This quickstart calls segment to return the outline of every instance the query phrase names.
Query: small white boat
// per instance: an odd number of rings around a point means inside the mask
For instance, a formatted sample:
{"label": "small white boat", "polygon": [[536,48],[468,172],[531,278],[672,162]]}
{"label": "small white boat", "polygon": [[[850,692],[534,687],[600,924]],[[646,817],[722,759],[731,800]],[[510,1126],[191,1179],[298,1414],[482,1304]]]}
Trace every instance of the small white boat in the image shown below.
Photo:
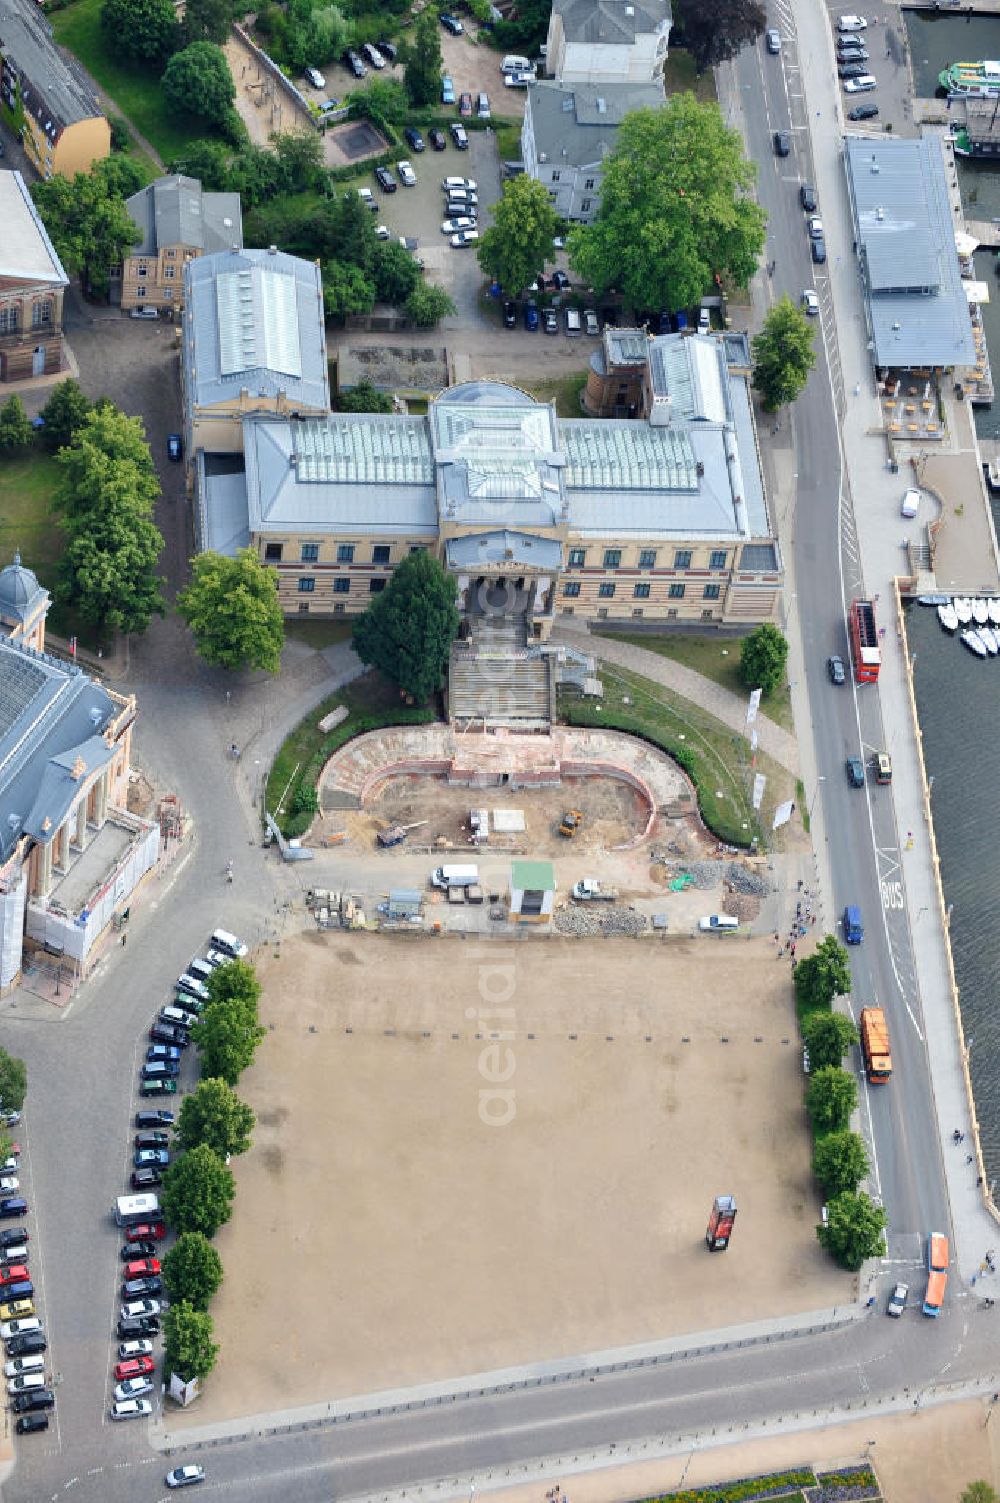
{"label": "small white boat", "polygon": [[953,604],[958,620],[961,625],[968,625],[972,619],[972,608],[971,601],[964,597],[954,597]]}
{"label": "small white boat", "polygon": [[961,642],[978,657],[987,658],[987,649],[979,633],[974,630],[966,630],[961,633]]}
{"label": "small white boat", "polygon": [[990,623],[993,627],[1000,627],[1000,600],[996,597],[989,597],[987,601]]}
{"label": "small white boat", "polygon": [[938,605],[937,612],[940,623],[945,630],[952,632],[957,630],[959,623],[957,614],[954,607],[950,602]]}
{"label": "small white boat", "polygon": [[989,613],[986,598],[978,597],[972,600],[972,611],[974,619],[978,627],[989,623]]}
{"label": "small white boat", "polygon": [[918,604],[922,606],[938,606],[950,604],[951,597],[943,594],[930,594],[917,597]]}
{"label": "small white boat", "polygon": [[979,627],[978,633],[985,645],[990,656],[996,656],[1000,650],[1000,644],[992,627],[988,626]]}

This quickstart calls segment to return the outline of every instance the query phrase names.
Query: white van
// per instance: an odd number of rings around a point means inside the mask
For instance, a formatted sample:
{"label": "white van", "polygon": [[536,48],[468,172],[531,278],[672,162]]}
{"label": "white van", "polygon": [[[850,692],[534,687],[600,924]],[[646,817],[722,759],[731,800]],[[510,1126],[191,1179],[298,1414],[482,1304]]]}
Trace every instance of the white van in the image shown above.
{"label": "white van", "polygon": [[479,880],[478,867],[474,865],[448,865],[439,867],[432,873],[431,882],[436,888],[445,889],[461,887],[467,887],[478,884]]}
{"label": "white van", "polygon": [[862,75],[856,78],[849,79],[843,83],[844,91],[851,94],[874,90],[877,86],[877,78],[872,75]]}
{"label": "white van", "polygon": [[837,28],[840,33],[861,31],[867,29],[868,23],[864,17],[854,14],[848,14],[838,17]]}
{"label": "white van", "polygon": [[501,62],[500,70],[503,75],[526,72],[535,73],[532,64],[526,57],[516,55],[506,55]]}
{"label": "white van", "polygon": [[920,498],[920,492],[916,489],[908,489],[904,494],[901,504],[901,514],[903,518],[912,519],[918,516]]}
{"label": "white van", "polygon": [[241,958],[246,956],[248,952],[247,945],[234,935],[227,931],[219,929],[212,932],[210,940],[210,947],[234,958]]}
{"label": "white van", "polygon": [[699,929],[703,932],[722,933],[736,931],[739,927],[739,921],[738,917],[722,914],[718,914],[701,918],[699,922]]}
{"label": "white van", "polygon": [[126,1227],[140,1222],[160,1220],[160,1209],[158,1195],[151,1193],[121,1196],[116,1199],[114,1214],[116,1223],[120,1226]]}

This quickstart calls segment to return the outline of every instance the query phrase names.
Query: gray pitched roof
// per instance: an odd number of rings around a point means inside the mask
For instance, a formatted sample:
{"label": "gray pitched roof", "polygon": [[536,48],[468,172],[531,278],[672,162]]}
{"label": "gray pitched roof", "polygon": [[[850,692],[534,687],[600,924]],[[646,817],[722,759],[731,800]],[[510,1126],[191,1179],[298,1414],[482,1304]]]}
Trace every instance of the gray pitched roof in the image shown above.
{"label": "gray pitched roof", "polygon": [[154,255],[165,246],[184,246],[211,253],[242,247],[243,238],[240,194],[203,192],[201,181],[182,175],[160,177],[125,201],[128,211],[143,238],[132,254]]}
{"label": "gray pitched roof", "polygon": [[660,108],[664,102],[663,84],[604,83],[563,83],[545,80],[528,86],[528,100],[536,153],[553,165],[563,162],[574,167],[599,166],[614,145],[618,127],[627,113],[643,108]]}
{"label": "gray pitched roof", "polygon": [[34,0],[4,0],[0,15],[0,50],[21,75],[22,93],[25,109],[45,128],[48,123],[60,127],[102,115],[96,94],[78,63],[62,53],[54,42],[51,28]]}
{"label": "gray pitched roof", "polygon": [[43,843],[52,837],[80,789],[80,778],[108,761],[114,751],[104,743],[102,733],[117,711],[105,688],[81,671],[7,640],[0,640],[0,853],[5,859],[25,831]]}
{"label": "gray pitched roof", "polygon": [[39,583],[33,572],[22,565],[19,553],[15,554],[14,561],[0,572],[0,621],[11,626],[20,625],[36,614],[42,605],[46,605],[49,599],[48,593]]}
{"label": "gray pitched roof", "polygon": [[32,282],[54,286],[68,286],[68,279],[20,172],[16,171],[0,171],[0,223],[4,227],[0,242],[0,277],[17,282]]}
{"label": "gray pitched roof", "polygon": [[319,265],[278,251],[248,250],[221,252],[187,261],[184,270],[185,300],[183,358],[188,397],[197,409],[236,398],[243,388],[251,395],[271,399],[284,392],[289,402],[312,408],[329,409],[329,392],[322,285]]}
{"label": "gray pitched roof", "polygon": [[929,366],[946,368],[973,364],[976,357],[969,306],[959,269],[954,224],[940,143],[932,136],[913,139],[847,136],[845,165],[865,286],[865,297],[877,365],[889,367]]}
{"label": "gray pitched roof", "polygon": [[561,16],[564,35],[569,42],[596,44],[632,44],[637,35],[654,33],[663,23],[672,21],[671,0],[553,0],[553,11]]}

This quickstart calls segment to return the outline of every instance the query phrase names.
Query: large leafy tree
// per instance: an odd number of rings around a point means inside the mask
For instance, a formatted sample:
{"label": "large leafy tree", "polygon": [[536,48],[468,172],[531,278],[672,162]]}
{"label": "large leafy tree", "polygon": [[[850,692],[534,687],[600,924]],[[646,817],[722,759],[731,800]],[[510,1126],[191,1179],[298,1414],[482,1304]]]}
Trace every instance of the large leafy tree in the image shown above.
{"label": "large leafy tree", "polygon": [[363,382],[347,390],[341,390],[337,393],[335,401],[335,410],[345,412],[391,413],[393,409],[392,398],[388,393],[376,390],[370,383]]}
{"label": "large leafy tree", "polygon": [[770,412],[795,400],[806,385],[809,374],[816,362],[816,353],[813,344],[813,323],[785,294],[767,314],[762,330],[753,338],[751,346],[754,368],[753,384],[761,393],[764,409]]}
{"label": "large leafy tree", "polygon": [[323,264],[322,274],[324,309],[328,317],[341,317],[351,314],[370,312],[374,305],[376,292],[374,281],[361,267],[344,262],[328,261]]}
{"label": "large leafy tree", "polygon": [[479,262],[484,271],[493,276],[510,296],[519,294],[554,257],[553,243],[558,227],[558,219],[544,185],[525,173],[505,182],[502,197],[493,210],[493,224],[483,233],[478,252]]}
{"label": "large leafy tree", "polygon": [[386,588],[354,623],[353,644],[360,658],[377,669],[415,699],[424,702],[441,687],[450,650],[460,622],[456,602],[457,582],[426,549],[405,558],[395,571]]}
{"label": "large leafy tree", "polygon": [[223,1275],[222,1261],[217,1251],[201,1232],[185,1232],[179,1236],[176,1242],[163,1258],[163,1282],[172,1302],[187,1302],[194,1310],[205,1311],[222,1281]]}
{"label": "large leafy tree", "polygon": [[241,1073],[252,1063],[257,1048],[266,1031],[259,1025],[258,1006],[260,987],[252,966],[243,961],[235,961],[218,968],[208,982],[210,1000],[191,1034],[200,1052],[202,1077],[220,1079],[234,1087]]}
{"label": "large leafy tree", "polygon": [[0,1048],[0,1105],[6,1111],[20,1111],[23,1106],[27,1088],[27,1070],[24,1061],[9,1054]]}
{"label": "large leafy tree", "polygon": [[72,180],[58,175],[31,185],[32,197],[63,265],[69,273],[78,275],[85,290],[96,296],[107,297],[111,265],[121,262],[142,235],[125,208],[123,189],[130,193],[134,191],[134,164],[130,164],[123,172],[118,165],[123,159],[119,157],[96,163],[90,173],[77,173]]}
{"label": "large leafy tree", "polygon": [[45,424],[41,432],[41,439],[44,447],[53,453],[64,446],[70,444],[92,409],[90,402],[75,379],[67,378],[53,388],[48,401],[40,412]]}
{"label": "large leafy tree", "polygon": [[280,191],[291,194],[305,193],[316,189],[320,184],[324,170],[323,144],[319,133],[315,131],[291,131],[273,134],[270,139],[277,159]]}
{"label": "large leafy tree", "polygon": [[407,121],[410,107],[405,87],[399,80],[392,78],[385,79],[377,77],[369,82],[364,90],[353,94],[353,104],[356,109],[380,125],[401,126]]}
{"label": "large leafy tree", "polygon": [[161,583],[154,569],[164,540],[150,518],[159,487],[140,420],[128,417],[107,403],[93,410],[78,429],[72,443],[56,455],[62,474],[55,501],[67,535],[55,594],[99,630],[144,631],[154,613],[164,613]]}
{"label": "large leafy tree", "polygon": [[163,61],[176,47],[178,40],[178,26],[172,0],[101,0],[101,28],[108,45],[117,56],[136,62],[155,66]]}
{"label": "large leafy tree", "polygon": [[739,131],[727,128],[716,103],[699,103],[690,92],[672,95],[662,108],[639,110],[625,117],[603,171],[598,218],[594,224],[575,228],[569,239],[570,260],[578,275],[599,293],[615,287],[633,307],[678,310],[695,304],[712,284],[715,274],[725,274],[739,285],[747,285],[756,268],[765,240],[766,213],[751,195],[757,168],[744,157]]}
{"label": "large leafy tree", "polygon": [[760,688],[765,696],[770,694],[781,684],[788,652],[788,641],[772,623],[763,623],[742,640],[738,670],[741,681],[748,690]]}
{"label": "large leafy tree", "polygon": [[672,45],[683,45],[690,51],[699,74],[716,65],[733,57],[744,47],[754,42],[764,31],[766,24],[766,12],[759,0],[682,0],[679,17],[678,35]]}
{"label": "large leafy tree", "polygon": [[818,1010],[807,1014],[802,1024],[803,1039],[808,1049],[811,1069],[819,1069],[828,1066],[840,1066],[847,1050],[859,1041],[857,1031],[849,1016],[831,1011]]}
{"label": "large leafy tree", "polygon": [[205,1078],[183,1099],[178,1120],[177,1141],[185,1150],[205,1143],[224,1160],[229,1156],[242,1154],[249,1148],[255,1119],[254,1111],[241,1100],[225,1081],[215,1078]]}
{"label": "large leafy tree", "polygon": [[172,1163],[165,1173],[160,1193],[164,1213],[169,1226],[178,1233],[197,1232],[209,1238],[230,1219],[235,1188],[232,1172],[212,1149],[203,1144],[188,1150]]}
{"label": "large leafy tree", "polygon": [[379,301],[402,305],[421,282],[420,269],[413,255],[402,245],[397,242],[388,241],[378,244],[371,266],[371,275],[374,280],[376,295]]}
{"label": "large leafy tree", "polygon": [[231,0],[186,0],[181,28],[184,42],[206,41],[220,45],[224,43],[229,35],[234,8]]}
{"label": "large leafy tree", "polygon": [[842,1132],[846,1130],[852,1112],[857,1104],[857,1087],[854,1077],[838,1067],[828,1066],[812,1073],[806,1097],[806,1106],[814,1132],[818,1137],[824,1134]]}
{"label": "large leafy tree", "polygon": [[171,57],[162,77],[161,86],[168,108],[173,114],[195,116],[219,126],[226,120],[235,99],[235,87],[225,54],[220,47],[209,41],[196,41]]}
{"label": "large leafy tree", "polygon": [[447,292],[438,285],[419,282],[407,298],[404,307],[409,320],[417,328],[432,328],[443,318],[454,315],[456,311],[455,304]]}
{"label": "large leafy tree", "polygon": [[209,550],[193,559],[191,581],[177,596],[177,610],[191,629],[199,654],[210,664],[237,671],[249,667],[277,673],[284,640],[284,618],[277,594],[277,576],[274,570],[263,565],[254,549],[249,547],[230,558]]}
{"label": "large leafy tree", "polygon": [[411,105],[419,110],[437,104],[440,90],[442,70],[442,56],[438,12],[435,6],[429,6],[419,14],[413,28],[412,41],[403,47],[404,83]]}
{"label": "large leafy tree", "polygon": [[26,448],[32,444],[34,432],[19,394],[12,394],[0,409],[0,451],[9,453]]}
{"label": "large leafy tree", "polygon": [[835,996],[849,994],[851,987],[851,975],[846,948],[832,935],[828,935],[820,943],[812,955],[800,961],[795,972],[795,985],[797,1004],[802,1012],[829,1009]]}
{"label": "large leafy tree", "polygon": [[832,1132],[820,1139],[815,1148],[813,1160],[813,1170],[825,1195],[830,1198],[845,1192],[854,1192],[868,1171],[869,1165],[864,1143],[859,1134],[848,1131]]}
{"label": "large leafy tree", "polygon": [[828,1223],[817,1227],[817,1236],[822,1246],[845,1268],[856,1272],[866,1259],[880,1256],[885,1251],[885,1237],[886,1213],[862,1192],[844,1192],[833,1197],[828,1203]]}
{"label": "large leafy tree", "polygon": [[165,1363],[167,1371],[177,1375],[186,1381],[205,1378],[214,1368],[219,1348],[213,1341],[213,1325],[210,1315],[183,1301],[171,1305],[164,1318]]}

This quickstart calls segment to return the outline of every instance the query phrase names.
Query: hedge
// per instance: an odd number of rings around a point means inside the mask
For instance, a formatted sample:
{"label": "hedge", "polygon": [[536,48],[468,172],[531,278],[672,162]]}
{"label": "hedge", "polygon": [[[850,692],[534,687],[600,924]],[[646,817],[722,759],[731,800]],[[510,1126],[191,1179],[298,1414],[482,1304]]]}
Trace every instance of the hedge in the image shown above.
{"label": "hedge", "polygon": [[639,1503],[742,1503],[746,1500],[759,1500],[783,1497],[798,1489],[817,1486],[817,1479],[812,1469],[801,1469],[788,1472],[746,1479],[713,1487],[659,1495],[639,1500]]}

